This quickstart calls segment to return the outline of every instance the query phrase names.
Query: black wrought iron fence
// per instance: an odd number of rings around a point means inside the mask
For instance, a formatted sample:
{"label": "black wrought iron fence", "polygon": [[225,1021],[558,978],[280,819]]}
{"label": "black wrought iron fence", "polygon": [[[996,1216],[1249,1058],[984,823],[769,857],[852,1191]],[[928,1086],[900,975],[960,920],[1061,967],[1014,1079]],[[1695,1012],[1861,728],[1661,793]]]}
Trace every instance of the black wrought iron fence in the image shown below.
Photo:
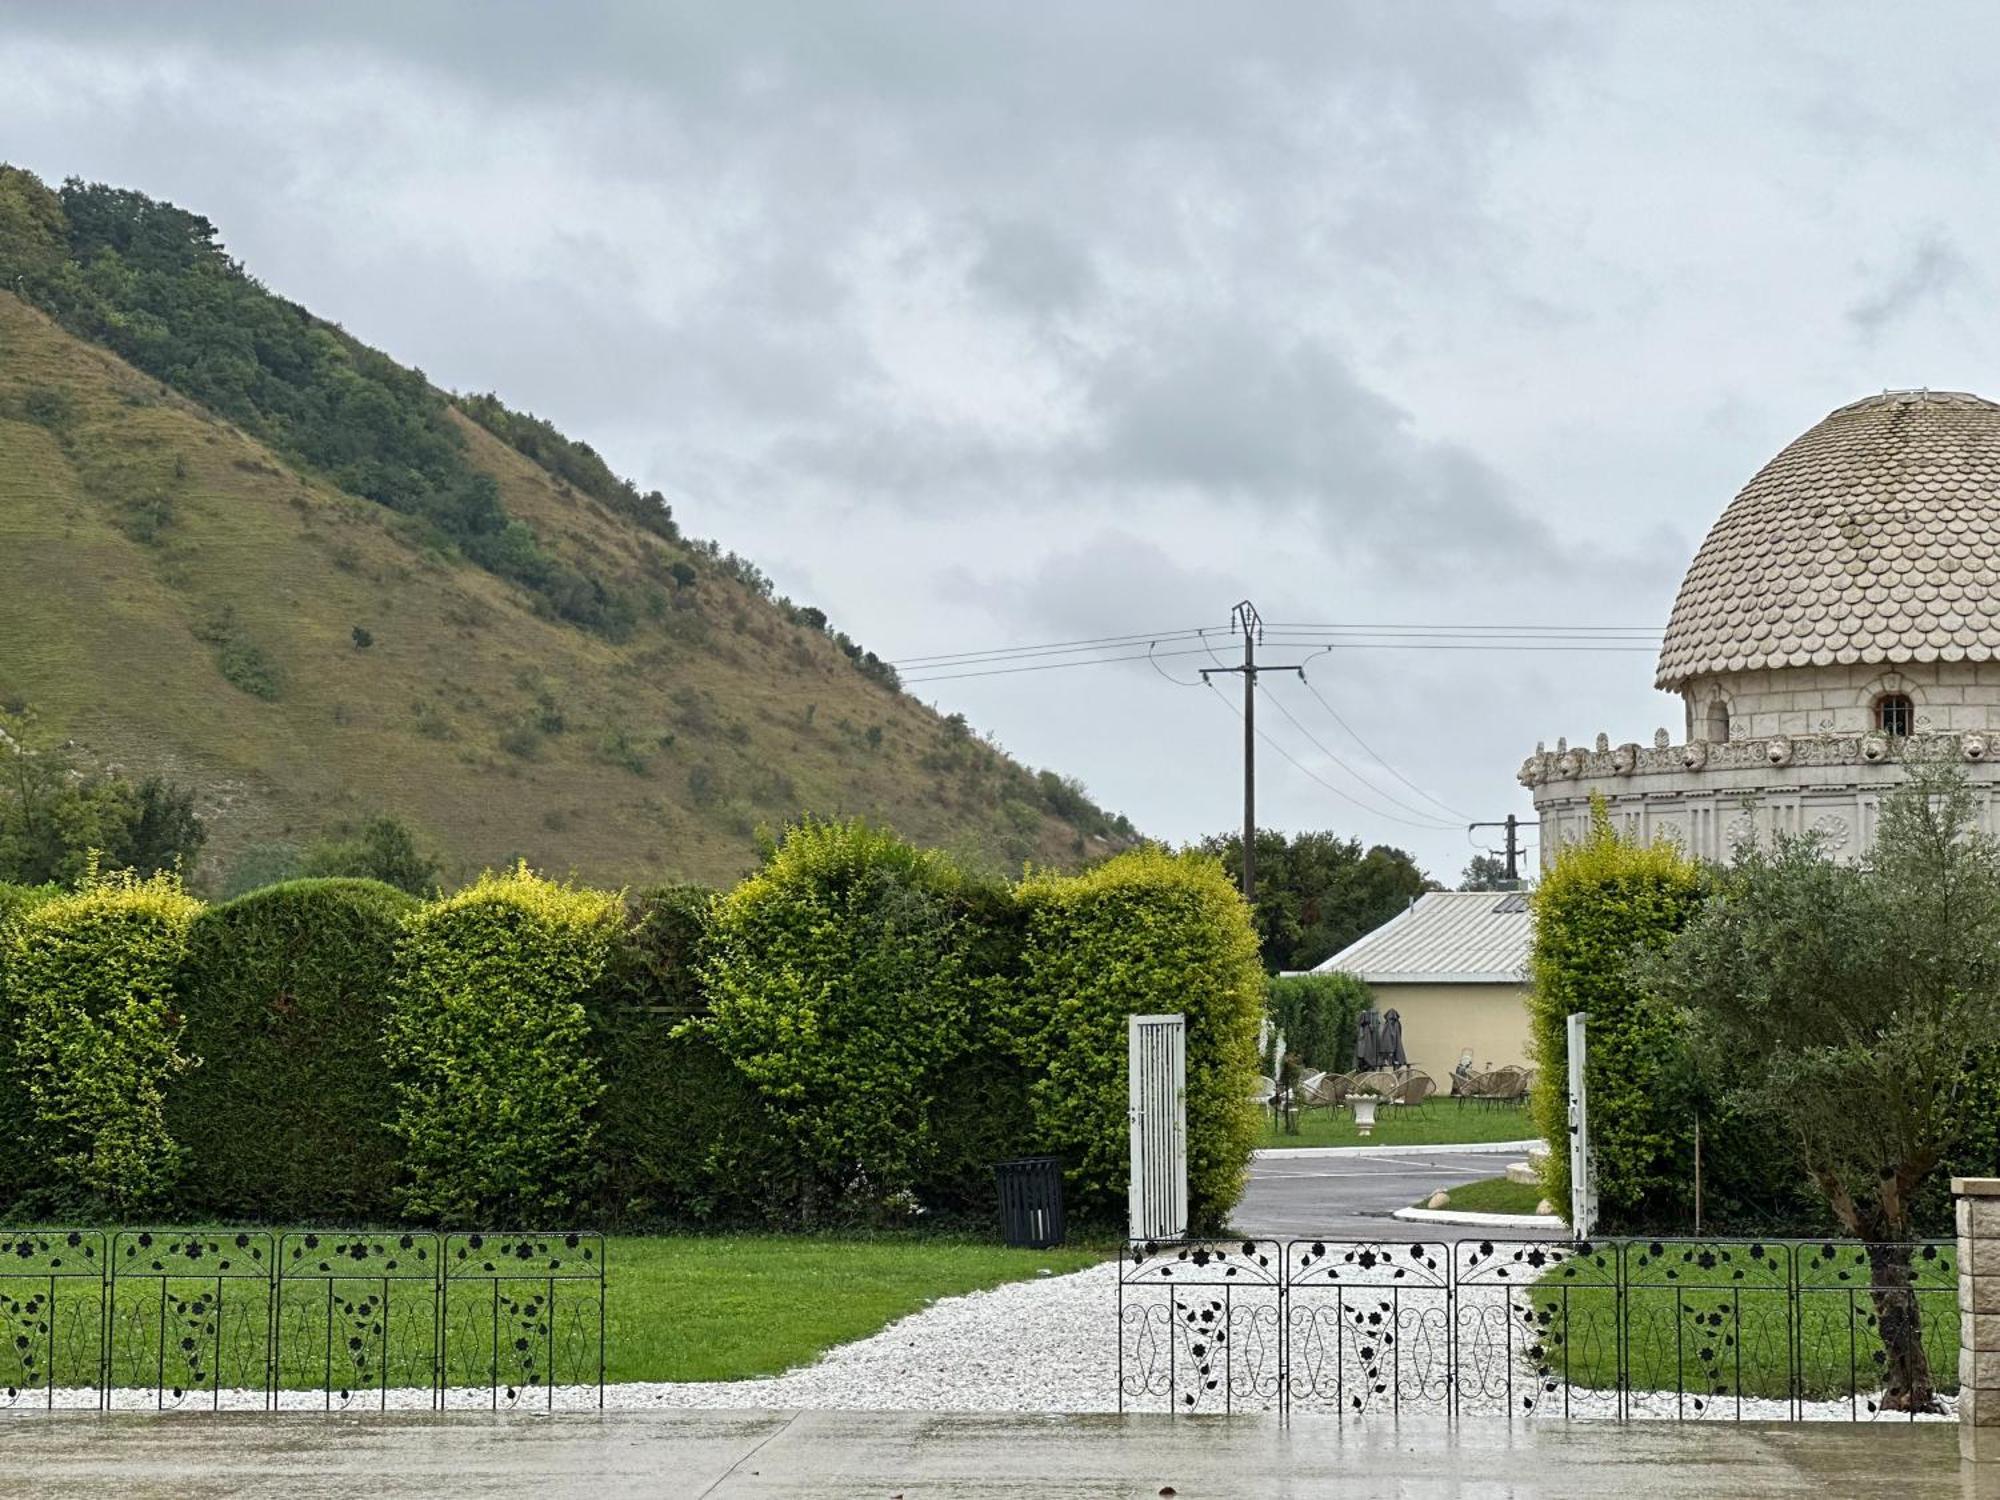
{"label": "black wrought iron fence", "polygon": [[1122,1258],[1118,1287],[1119,1408],[1153,1405],[1184,1412],[1257,1409],[1400,1414],[1865,1420],[1937,1409],[1956,1390],[1958,1333],[1955,1247],[1947,1241],[1888,1246],[1744,1239],[1564,1243],[1479,1240],[1422,1244],[1317,1240],[1133,1244]]}
{"label": "black wrought iron fence", "polygon": [[425,1231],[0,1230],[0,1406],[181,1409],[314,1409],[563,1406],[602,1406],[605,1380],[605,1250],[596,1233],[437,1234]]}

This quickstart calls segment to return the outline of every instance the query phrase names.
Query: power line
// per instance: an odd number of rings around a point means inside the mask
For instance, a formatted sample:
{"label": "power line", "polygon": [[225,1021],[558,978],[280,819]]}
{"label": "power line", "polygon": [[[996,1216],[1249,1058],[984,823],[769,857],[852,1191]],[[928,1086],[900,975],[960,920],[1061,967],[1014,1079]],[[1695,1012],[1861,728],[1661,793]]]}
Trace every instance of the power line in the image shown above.
{"label": "power line", "polygon": [[[1366,813],[1424,831],[1437,831],[1437,825],[1417,823],[1367,806],[1343,789],[1328,782],[1300,762],[1278,741],[1259,728],[1257,736],[1278,753],[1297,770],[1324,789]],[[1241,719],[1242,713],[1211,683],[1205,683],[1223,704]]]}
{"label": "power line", "polygon": [[1472,816],[1453,808],[1411,781],[1366,742],[1347,722],[1311,681],[1302,664],[1298,679],[1332,718],[1365,752],[1407,788],[1453,817],[1470,822]]}
{"label": "power line", "polygon": [[[1653,627],[1625,626],[1508,625],[1449,625],[1426,621],[1412,624],[1319,623],[1296,622],[1266,625],[1265,631],[1313,636],[1350,636],[1398,639],[1577,640],[1657,640],[1661,632]],[[891,664],[916,670],[995,658],[1064,653],[1202,636],[1209,627],[1179,627],[1161,630],[940,653],[920,654],[894,659]]]}
{"label": "power line", "polygon": [[[1579,653],[1654,653],[1651,646],[1574,643],[1448,643],[1429,641],[1345,641],[1329,644],[1319,639],[1266,639],[1267,646],[1309,648],[1316,654],[1336,650],[1499,651],[1521,654]],[[1161,659],[1204,654],[1198,650],[1174,652],[1135,652],[1056,661],[1028,660],[1018,665],[1002,665],[973,662],[963,663],[972,670],[945,672],[920,667],[902,677],[906,686],[965,678],[1142,661],[1155,654]],[[1015,658],[998,657],[993,662],[1012,662]],[[938,663],[942,666],[956,666],[960,663]]]}
{"label": "power line", "polygon": [[1290,711],[1279,698],[1272,694],[1270,701],[1309,742],[1332,762],[1369,791],[1392,805],[1421,819],[1439,831],[1457,826],[1421,808],[1414,807],[1368,781],[1314,736]]}

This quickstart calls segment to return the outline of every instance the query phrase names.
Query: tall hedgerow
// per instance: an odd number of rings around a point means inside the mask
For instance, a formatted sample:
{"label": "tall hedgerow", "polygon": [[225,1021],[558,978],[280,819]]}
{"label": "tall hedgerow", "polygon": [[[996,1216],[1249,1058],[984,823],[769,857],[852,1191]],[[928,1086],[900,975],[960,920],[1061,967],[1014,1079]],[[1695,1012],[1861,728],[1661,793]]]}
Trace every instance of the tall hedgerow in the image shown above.
{"label": "tall hedgerow", "polygon": [[141,880],[126,873],[100,877],[92,870],[78,892],[41,902],[12,919],[5,935],[5,1017],[28,1109],[27,1125],[36,1149],[45,1155],[53,1196],[61,1206],[131,1214],[164,1204],[176,1178],[182,1153],[165,1124],[166,1089],[187,1064],[177,1045],[176,986],[191,926],[202,906],[168,873]]}
{"label": "tall hedgerow", "polygon": [[1273,976],[1268,983],[1268,1006],[1272,1023],[1284,1039],[1286,1051],[1306,1069],[1343,1073],[1353,1066],[1358,1017],[1375,1003],[1372,993],[1364,982],[1350,973],[1311,973]]}
{"label": "tall hedgerow", "polygon": [[292,1221],[377,1221],[391,1213],[398,1146],[389,1129],[396,1103],[383,1063],[382,1038],[389,1011],[393,960],[403,921],[419,903],[394,887],[368,879],[312,879],[270,886],[207,910],[194,922],[181,990],[182,1050],[197,1063],[169,1094],[167,1117],[173,1136],[188,1151],[180,1201],[196,1214]]}
{"label": "tall hedgerow", "polygon": [[1265,978],[1247,910],[1216,858],[1195,853],[1174,855],[1149,847],[1123,854],[1078,877],[1032,873],[1016,892],[1025,910],[1024,945],[1015,1011],[1017,1043],[1034,1076],[1030,1094],[1041,1144],[1065,1157],[1072,1200],[1084,1214],[1108,1220],[1122,1217],[1129,1166],[1127,1019],[1131,1014],[1182,1013],[1186,1016],[1188,1181],[1191,1224],[1196,1231],[1219,1229],[1240,1196],[1257,1129],[1252,1093],[1259,1022],[1265,1005]]}
{"label": "tall hedgerow", "polygon": [[1529,1006],[1532,1057],[1539,1071],[1530,1106],[1534,1123],[1551,1148],[1544,1165],[1544,1183],[1551,1200],[1567,1211],[1570,1195],[1566,1017],[1579,1010],[1588,1014],[1586,1079],[1601,1225],[1607,1231],[1677,1222],[1692,1170],[1693,1125],[1684,1020],[1676,1008],[1648,992],[1633,970],[1636,958],[1659,952],[1698,910],[1705,890],[1702,868],[1669,841],[1642,844],[1618,835],[1601,800],[1597,801],[1588,837],[1563,847],[1532,895],[1533,936]]}
{"label": "tall hedgerow", "polygon": [[[0,1130],[0,1211],[20,1202],[25,1194],[41,1183],[45,1175],[43,1157],[35,1148],[30,1127],[30,1105],[14,1047],[0,1041],[0,1121],[13,1122],[13,1128]],[[25,886],[0,882],[0,1015],[12,1014],[7,1009],[6,970],[9,952],[7,933],[12,920],[30,909],[62,894],[60,886]]]}
{"label": "tall hedgerow", "polygon": [[401,1204],[412,1217],[445,1223],[522,1224],[569,1214],[589,1190],[593,1166],[594,1110],[603,1086],[588,1046],[591,1028],[586,1002],[600,982],[621,920],[621,897],[544,880],[522,865],[503,874],[486,873],[471,887],[415,910],[406,921],[397,956],[385,1051],[397,1099],[394,1132],[402,1147]]}
{"label": "tall hedgerow", "polygon": [[809,1221],[836,1211],[869,1213],[912,1193],[935,1162],[932,1103],[968,1046],[970,991],[984,981],[970,961],[965,875],[942,854],[917,849],[885,831],[857,822],[807,822],[789,828],[762,868],[721,898],[714,909],[700,973],[710,1009],[697,1025],[754,1085],[799,1155],[802,1217]]}

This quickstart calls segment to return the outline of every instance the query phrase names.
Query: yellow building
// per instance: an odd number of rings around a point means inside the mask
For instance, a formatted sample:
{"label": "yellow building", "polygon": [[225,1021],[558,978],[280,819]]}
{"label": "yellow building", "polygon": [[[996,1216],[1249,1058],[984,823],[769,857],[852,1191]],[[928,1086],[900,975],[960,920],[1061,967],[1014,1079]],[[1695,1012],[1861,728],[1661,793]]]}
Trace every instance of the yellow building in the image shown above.
{"label": "yellow building", "polygon": [[1430,1075],[1443,1095],[1464,1052],[1470,1048],[1475,1071],[1528,1063],[1527,971],[1531,932],[1525,896],[1506,892],[1428,892],[1405,911],[1325,961],[1313,972],[1344,972],[1360,978],[1373,991],[1378,1017],[1395,1010],[1401,1019],[1403,1047],[1410,1065]]}

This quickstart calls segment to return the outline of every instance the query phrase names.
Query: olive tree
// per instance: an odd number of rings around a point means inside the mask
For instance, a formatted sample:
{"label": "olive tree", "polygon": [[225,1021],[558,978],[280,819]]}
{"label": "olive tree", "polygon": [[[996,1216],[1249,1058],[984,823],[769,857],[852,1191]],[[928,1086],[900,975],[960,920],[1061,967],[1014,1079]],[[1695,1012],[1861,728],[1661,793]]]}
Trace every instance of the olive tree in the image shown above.
{"label": "olive tree", "polygon": [[1658,994],[1690,1011],[1697,1050],[1708,1058],[1738,1108],[1769,1123],[1846,1231],[1865,1242],[1871,1266],[1871,1291],[1884,1351],[1885,1409],[1936,1410],[1933,1376],[1923,1346],[1912,1272],[1913,1206],[1920,1192],[1965,1137],[1977,1064],[2000,1027],[2000,847],[1976,828],[1973,799],[1961,775],[1945,767],[1921,766],[1881,804],[1876,843],[1864,862],[1840,861],[1812,834],[1741,845],[1703,908],[1650,969]]}

